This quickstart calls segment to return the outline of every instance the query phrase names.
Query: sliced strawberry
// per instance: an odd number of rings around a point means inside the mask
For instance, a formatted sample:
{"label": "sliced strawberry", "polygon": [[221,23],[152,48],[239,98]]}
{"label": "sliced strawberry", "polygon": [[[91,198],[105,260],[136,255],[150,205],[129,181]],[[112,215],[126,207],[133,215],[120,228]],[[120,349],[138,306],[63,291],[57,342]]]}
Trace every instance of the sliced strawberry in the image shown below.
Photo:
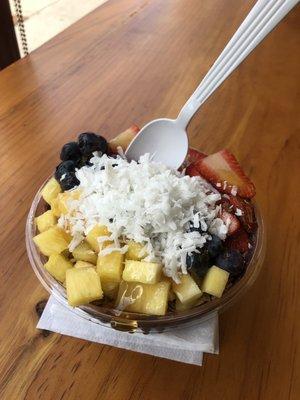
{"label": "sliced strawberry", "polygon": [[186,170],[186,174],[190,176],[200,176],[200,172],[195,167],[195,163],[200,160],[206,156],[205,154],[200,152],[197,150],[190,147],[188,150],[188,153],[186,158],[181,168],[181,169],[185,168]]}
{"label": "sliced strawberry", "polygon": [[200,176],[200,173],[198,169],[196,168],[195,164],[191,164],[186,167],[186,175],[188,175],[192,177],[195,176]]}
{"label": "sliced strawberry", "polygon": [[227,200],[233,207],[233,211],[240,221],[247,232],[252,232],[256,229],[257,225],[255,214],[253,206],[248,200],[240,198],[239,196],[233,196],[229,195]]}
{"label": "sliced strawberry", "polygon": [[138,126],[134,124],[129,128],[111,140],[109,142],[109,148],[111,153],[117,153],[118,146],[119,147],[120,147],[125,151],[130,143],[139,131],[140,130]]}
{"label": "sliced strawberry", "polygon": [[228,236],[232,235],[240,229],[240,223],[237,217],[229,212],[222,210],[220,214],[220,217],[228,228]]}
{"label": "sliced strawberry", "polygon": [[236,194],[235,191],[240,196],[246,198],[252,198],[255,194],[255,189],[254,185],[251,181],[245,174],[233,154],[226,149],[225,149],[208,156],[194,163],[197,170],[199,170],[201,175],[212,184],[221,192],[229,194]]}
{"label": "sliced strawberry", "polygon": [[200,160],[201,160],[207,156],[207,155],[193,148],[189,147],[188,151],[187,158],[188,165],[196,162]]}
{"label": "sliced strawberry", "polygon": [[227,238],[225,242],[225,246],[233,250],[236,250],[242,253],[243,253],[249,250],[250,246],[249,247],[250,243],[249,236],[245,230],[241,229],[233,235]]}

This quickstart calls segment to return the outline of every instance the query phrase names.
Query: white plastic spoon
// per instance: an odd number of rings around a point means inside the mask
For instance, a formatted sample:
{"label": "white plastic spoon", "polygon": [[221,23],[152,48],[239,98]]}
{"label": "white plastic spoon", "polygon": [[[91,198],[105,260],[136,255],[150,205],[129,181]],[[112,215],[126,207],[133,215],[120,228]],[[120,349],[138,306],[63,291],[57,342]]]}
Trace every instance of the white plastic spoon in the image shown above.
{"label": "white plastic spoon", "polygon": [[218,87],[263,39],[300,0],[258,0],[257,2],[231,39],[202,81],[183,107],[175,120],[166,118],[162,118],[154,120],[145,125],[127,148],[126,153],[127,158],[131,160],[138,160],[140,156],[146,153],[150,153],[154,161],[161,162],[170,167],[176,169],[180,167],[186,157],[188,149],[188,139],[186,129],[191,119],[199,108]]}

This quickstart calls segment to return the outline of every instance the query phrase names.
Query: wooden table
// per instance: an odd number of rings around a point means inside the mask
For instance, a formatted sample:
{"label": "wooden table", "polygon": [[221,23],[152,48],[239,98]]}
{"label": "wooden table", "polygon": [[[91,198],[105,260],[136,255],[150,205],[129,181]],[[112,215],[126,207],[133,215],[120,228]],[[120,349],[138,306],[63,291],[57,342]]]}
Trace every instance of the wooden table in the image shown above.
{"label": "wooden table", "polygon": [[106,399],[110,400],[143,399],[216,399],[283,400],[300,398],[300,342],[299,195],[299,66],[298,61],[300,8],[293,10],[285,19],[207,102],[189,126],[190,143],[209,153],[227,146],[234,152],[256,183],[259,203],[263,210],[268,231],[268,250],[263,269],[256,283],[243,298],[220,317],[220,356],[205,356],[205,365],[201,368],[108,347],[37,330],[38,314],[47,295],[32,271],[26,253],[24,239],[24,223],[34,193],[58,162],[58,152],[63,143],[76,137],[77,133],[87,130],[102,132],[110,138],[134,122],[140,125],[156,117],[165,116],[174,117],[252,6],[255,1],[229,0],[111,0],[25,58],[0,73],[1,250],[0,289],[0,396],[1,400]]}

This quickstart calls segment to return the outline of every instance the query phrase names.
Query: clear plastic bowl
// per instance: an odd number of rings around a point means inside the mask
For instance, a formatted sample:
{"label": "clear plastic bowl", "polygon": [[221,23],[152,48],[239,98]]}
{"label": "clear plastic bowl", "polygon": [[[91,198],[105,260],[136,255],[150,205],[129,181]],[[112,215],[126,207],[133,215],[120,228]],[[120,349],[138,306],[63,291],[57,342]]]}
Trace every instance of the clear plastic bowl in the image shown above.
{"label": "clear plastic bowl", "polygon": [[262,217],[256,205],[255,209],[258,226],[256,236],[256,242],[245,273],[240,280],[227,289],[220,299],[216,298],[185,311],[175,311],[169,312],[164,316],[155,316],[126,312],[117,310],[105,305],[96,305],[92,304],[73,308],[68,306],[65,287],[54,279],[45,269],[42,265],[46,262],[46,258],[38,250],[33,241],[33,237],[37,234],[34,218],[45,211],[47,206],[41,195],[41,191],[47,180],[37,193],[32,203],[28,216],[26,226],[26,245],[29,259],[33,269],[38,278],[47,291],[55,297],[60,303],[79,316],[99,324],[119,330],[131,332],[139,331],[144,333],[153,332],[160,332],[171,329],[200,323],[210,318],[217,312],[223,310],[234,303],[254,282],[261,268],[263,262],[265,250],[265,235]]}

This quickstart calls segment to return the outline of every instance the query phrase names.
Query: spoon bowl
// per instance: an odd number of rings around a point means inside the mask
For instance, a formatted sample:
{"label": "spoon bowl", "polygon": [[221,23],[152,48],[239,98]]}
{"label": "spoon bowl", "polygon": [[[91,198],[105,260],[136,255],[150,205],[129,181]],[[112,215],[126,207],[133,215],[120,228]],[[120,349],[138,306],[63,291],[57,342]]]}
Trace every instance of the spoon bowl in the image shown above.
{"label": "spoon bowl", "polygon": [[248,15],[242,23],[204,78],[191,96],[181,110],[176,120],[173,120],[165,118],[154,120],[147,124],[129,146],[126,152],[126,156],[131,160],[138,160],[140,156],[146,153],[150,153],[155,161],[161,162],[172,168],[177,169],[180,167],[186,156],[188,148],[188,142],[186,130],[187,126],[194,115],[201,106],[208,98],[251,52],[263,39],[300,0],[258,0]]}
{"label": "spoon bowl", "polygon": [[126,151],[126,157],[130,160],[138,160],[140,156],[146,153],[150,153],[153,162],[160,162],[173,169],[178,169],[182,164],[186,157],[188,149],[188,139],[186,131],[184,127],[180,126],[177,120],[163,118],[152,121],[145,125],[134,139],[129,145]]}

